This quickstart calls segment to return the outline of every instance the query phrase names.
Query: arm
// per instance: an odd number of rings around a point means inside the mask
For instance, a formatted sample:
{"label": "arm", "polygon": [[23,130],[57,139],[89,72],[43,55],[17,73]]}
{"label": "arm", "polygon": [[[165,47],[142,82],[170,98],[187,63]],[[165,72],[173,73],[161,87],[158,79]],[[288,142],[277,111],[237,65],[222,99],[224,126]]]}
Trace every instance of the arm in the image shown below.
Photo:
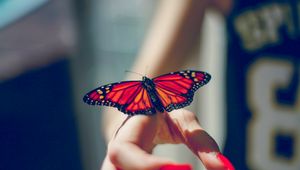
{"label": "arm", "polygon": [[[191,151],[195,153],[208,169],[234,169],[228,160],[220,153],[217,145],[213,139],[202,129],[196,117],[193,113],[182,110],[176,110],[170,113],[156,114],[152,116],[137,115],[127,119],[126,115],[118,113],[116,109],[106,108],[104,115],[104,130],[105,137],[108,143],[108,152],[101,169],[115,169],[120,166],[123,170],[130,169],[150,169],[167,169],[168,165],[174,166],[175,163],[169,160],[151,155],[152,150],[157,144],[168,143],[183,143],[189,147]],[[147,71],[147,76],[152,77],[165,73],[180,69],[186,62],[191,59],[189,54],[197,43],[200,36],[202,22],[205,9],[214,3],[209,0],[162,0],[155,16],[151,27],[140,52],[133,67],[133,71],[141,73],[145,73],[145,68],[150,68]],[[127,78],[132,79],[139,79],[132,74]],[[118,134],[113,138],[115,131],[119,128]]]}
{"label": "arm", "polygon": [[[191,50],[196,44],[199,38],[201,29],[201,25],[205,9],[208,5],[207,0],[185,0],[181,1],[167,0],[162,0],[159,5],[151,27],[147,34],[142,48],[135,62],[132,70],[136,72],[145,73],[145,67],[149,68],[147,71],[147,76],[152,77],[165,73],[177,70],[189,59],[188,57]],[[114,109],[107,108],[104,114],[103,129],[104,129],[105,139],[109,140],[116,129],[127,116],[119,113],[111,113],[113,112],[119,112]],[[140,77],[133,77],[136,76],[132,74],[127,78],[132,79],[140,79]]]}

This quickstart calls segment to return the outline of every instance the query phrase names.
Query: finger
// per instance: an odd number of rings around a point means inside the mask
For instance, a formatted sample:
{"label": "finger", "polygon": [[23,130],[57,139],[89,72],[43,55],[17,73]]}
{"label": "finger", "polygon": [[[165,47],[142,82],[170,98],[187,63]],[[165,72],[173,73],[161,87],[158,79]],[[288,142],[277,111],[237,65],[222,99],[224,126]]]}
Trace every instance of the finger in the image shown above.
{"label": "finger", "polygon": [[109,160],[111,161],[113,165],[123,170],[158,170],[162,167],[169,164],[173,164],[173,162],[164,158],[159,158],[161,157],[154,156],[147,152],[143,150],[138,146],[132,143],[126,142],[113,142],[109,145],[108,152]]}
{"label": "finger", "polygon": [[108,150],[108,155],[113,165],[123,170],[153,170],[158,169],[162,166],[171,163],[169,160],[157,157],[150,154],[154,146],[153,142],[152,142],[156,134],[157,129],[156,129],[159,122],[159,118],[157,115],[149,116],[141,115],[137,115],[125,120],[126,121],[118,131],[115,137],[109,145]]}
{"label": "finger", "polygon": [[110,143],[108,147],[108,154],[109,158],[113,165],[123,170],[158,170],[167,170],[171,169],[173,170],[180,169],[184,169],[188,170],[191,169],[191,165],[178,165],[167,159],[151,155],[152,150],[155,145],[153,141],[157,133],[157,129],[163,120],[161,115],[157,114],[152,116],[138,115],[129,118],[123,126],[119,128],[118,132],[115,137]]}
{"label": "finger", "polygon": [[137,145],[148,152],[151,152],[154,146],[153,140],[155,137],[157,130],[159,122],[161,121],[157,115],[150,116],[140,115],[135,115],[125,120],[126,122],[122,124],[122,125],[118,130],[113,140],[114,143],[133,143]]}
{"label": "finger", "polygon": [[191,132],[186,132],[187,143],[186,143],[191,150],[200,158],[204,165],[208,170],[220,170],[224,169],[228,170],[232,170],[234,169],[232,165],[228,159],[223,155],[220,152],[216,143],[212,137],[206,132],[202,129],[198,129]]}
{"label": "finger", "polygon": [[172,111],[171,117],[172,121],[176,124],[184,139],[184,143],[198,156],[204,165],[208,170],[215,170],[230,169],[230,170],[234,169],[232,165],[228,159],[221,154],[217,144],[213,138],[201,127],[197,118],[194,113],[184,110],[179,110],[174,113]]}
{"label": "finger", "polygon": [[109,159],[108,156],[106,156],[102,164],[101,170],[115,170],[118,168],[114,166]]}

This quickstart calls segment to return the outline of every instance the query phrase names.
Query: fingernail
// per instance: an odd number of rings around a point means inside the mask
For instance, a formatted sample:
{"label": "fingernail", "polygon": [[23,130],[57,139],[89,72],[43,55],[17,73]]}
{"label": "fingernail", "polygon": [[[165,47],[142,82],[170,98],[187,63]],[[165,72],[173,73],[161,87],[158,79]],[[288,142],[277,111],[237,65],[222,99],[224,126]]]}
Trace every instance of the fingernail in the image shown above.
{"label": "fingernail", "polygon": [[160,170],[192,170],[192,166],[188,164],[167,164],[169,165],[165,165],[160,168]]}
{"label": "fingernail", "polygon": [[235,170],[234,166],[232,164],[229,160],[229,159],[224,156],[223,154],[219,153],[215,156],[223,163],[223,164],[227,169],[228,170]]}

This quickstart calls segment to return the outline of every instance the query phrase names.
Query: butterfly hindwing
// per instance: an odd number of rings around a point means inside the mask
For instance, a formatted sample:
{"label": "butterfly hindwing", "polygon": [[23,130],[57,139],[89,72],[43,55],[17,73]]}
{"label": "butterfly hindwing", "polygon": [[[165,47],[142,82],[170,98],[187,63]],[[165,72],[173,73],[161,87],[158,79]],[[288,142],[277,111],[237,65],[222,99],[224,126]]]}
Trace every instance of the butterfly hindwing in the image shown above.
{"label": "butterfly hindwing", "polygon": [[177,109],[185,107],[189,105],[192,101],[193,100],[194,92],[209,81],[211,77],[208,73],[199,71],[187,70],[183,71],[177,72],[171,72],[171,73],[160,76],[157,77],[153,79],[158,96],[165,110],[169,112],[175,109]]}
{"label": "butterfly hindwing", "polygon": [[93,90],[85,95],[83,99],[86,103],[93,105],[102,105],[115,107],[122,112],[126,114],[132,115],[137,114],[155,114],[155,109],[152,105],[148,94],[142,86],[142,81],[125,81],[123,82],[115,83],[102,86],[98,88]]}

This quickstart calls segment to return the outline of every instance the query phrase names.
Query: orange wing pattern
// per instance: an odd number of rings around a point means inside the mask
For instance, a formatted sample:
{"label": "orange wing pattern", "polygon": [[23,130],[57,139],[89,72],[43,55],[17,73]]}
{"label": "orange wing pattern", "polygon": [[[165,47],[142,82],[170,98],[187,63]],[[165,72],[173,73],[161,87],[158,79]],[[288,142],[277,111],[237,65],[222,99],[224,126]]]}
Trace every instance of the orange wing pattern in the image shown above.
{"label": "orange wing pattern", "polygon": [[102,105],[115,107],[122,112],[126,114],[132,115],[137,114],[155,114],[155,109],[152,105],[148,94],[142,86],[142,81],[126,81],[124,82],[116,83],[105,85],[93,90],[85,95],[83,99],[86,103],[93,105]]}
{"label": "orange wing pattern", "polygon": [[193,100],[194,92],[202,86],[206,84],[210,80],[211,76],[207,73],[199,71],[185,70],[187,71],[174,72],[157,77],[153,79],[156,86],[155,88],[159,98],[166,111],[170,112],[170,111],[188,106],[192,101]]}

